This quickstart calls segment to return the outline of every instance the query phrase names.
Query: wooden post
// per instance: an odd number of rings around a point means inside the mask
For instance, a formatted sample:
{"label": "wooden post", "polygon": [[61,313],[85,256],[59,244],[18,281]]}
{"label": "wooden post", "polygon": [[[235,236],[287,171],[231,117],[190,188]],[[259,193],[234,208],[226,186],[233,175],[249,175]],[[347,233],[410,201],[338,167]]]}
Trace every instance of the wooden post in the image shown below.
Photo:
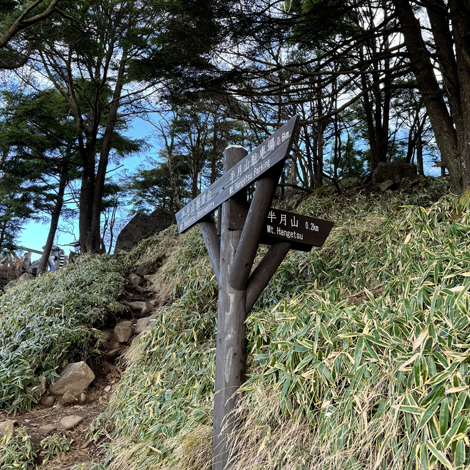
{"label": "wooden post", "polygon": [[290,242],[281,242],[272,245],[249,278],[246,289],[246,309],[247,315],[267,285],[279,266],[282,262],[292,246]]}
{"label": "wooden post", "polygon": [[217,232],[217,228],[215,224],[212,216],[206,217],[206,219],[199,222],[199,226],[205,243],[214,272],[218,284],[220,284],[220,241]]}
{"label": "wooden post", "polygon": [[245,289],[259,245],[264,223],[272,202],[284,164],[283,160],[269,171],[258,181],[241,236],[240,243],[234,260],[232,274],[230,280],[231,286],[235,289]]}
{"label": "wooden post", "polygon": [[[233,422],[225,419],[236,406],[234,394],[244,381],[245,369],[245,335],[246,301],[245,290],[237,290],[232,288],[229,281],[232,270],[233,261],[240,239],[241,231],[235,230],[229,230],[229,202],[223,202],[220,221],[221,232],[220,251],[218,312],[217,331],[214,411],[213,442],[213,457],[212,470],[224,470],[228,461],[227,436],[233,431]],[[224,153],[225,160],[224,167],[225,173],[238,162],[244,158],[247,153],[243,147],[235,146],[226,149]]]}

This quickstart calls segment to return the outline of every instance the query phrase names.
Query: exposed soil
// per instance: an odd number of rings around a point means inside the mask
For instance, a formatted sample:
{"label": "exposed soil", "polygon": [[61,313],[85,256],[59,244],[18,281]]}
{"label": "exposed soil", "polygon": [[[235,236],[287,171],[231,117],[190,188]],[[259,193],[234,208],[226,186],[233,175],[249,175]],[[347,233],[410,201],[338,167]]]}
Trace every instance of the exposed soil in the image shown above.
{"label": "exposed soil", "polygon": [[[0,422],[12,419],[15,423],[15,428],[24,427],[31,440],[32,447],[37,454],[37,470],[68,470],[76,464],[87,463],[102,463],[106,454],[106,450],[103,446],[104,437],[96,443],[89,434],[92,422],[102,414],[106,409],[119,380],[124,367],[121,355],[125,353],[128,347],[120,347],[120,355],[110,358],[110,351],[105,348],[102,355],[90,365],[96,378],[86,391],[87,402],[82,405],[64,406],[59,399],[52,408],[45,408],[39,404],[30,412],[14,416],[5,414],[0,412]],[[128,286],[121,300],[127,311],[127,318],[131,317],[134,324],[138,318],[149,316],[154,312],[148,310],[133,310],[133,302],[155,306],[159,304],[155,300],[155,292],[150,280],[145,280],[141,286]],[[44,462],[41,453],[41,442],[44,438],[55,434],[64,436],[72,443],[71,447],[67,452],[63,452],[58,458]],[[74,415],[84,417],[83,421],[69,431],[61,431],[58,424],[62,418]],[[109,325],[106,331],[110,331],[113,325]],[[56,425],[56,429],[52,429],[52,425]]]}

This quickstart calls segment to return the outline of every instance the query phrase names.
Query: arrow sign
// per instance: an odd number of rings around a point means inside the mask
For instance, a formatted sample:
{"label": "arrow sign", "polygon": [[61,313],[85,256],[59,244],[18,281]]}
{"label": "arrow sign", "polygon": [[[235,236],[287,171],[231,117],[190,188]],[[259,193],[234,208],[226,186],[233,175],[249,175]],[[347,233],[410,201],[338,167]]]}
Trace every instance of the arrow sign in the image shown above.
{"label": "arrow sign", "polygon": [[[291,243],[293,249],[304,251],[310,251],[313,246],[321,247],[324,243],[334,225],[333,222],[271,208],[265,221],[261,243],[272,245],[281,241],[286,241]],[[229,218],[229,228],[232,230],[243,230],[243,228],[248,210],[250,206],[230,199]]]}
{"label": "arrow sign", "polygon": [[298,125],[299,117],[296,115],[238,163],[222,176],[208,188],[177,213],[176,218],[179,232],[181,233],[187,230],[230,198],[250,184],[257,180],[267,171],[277,163],[286,158],[292,146]]}

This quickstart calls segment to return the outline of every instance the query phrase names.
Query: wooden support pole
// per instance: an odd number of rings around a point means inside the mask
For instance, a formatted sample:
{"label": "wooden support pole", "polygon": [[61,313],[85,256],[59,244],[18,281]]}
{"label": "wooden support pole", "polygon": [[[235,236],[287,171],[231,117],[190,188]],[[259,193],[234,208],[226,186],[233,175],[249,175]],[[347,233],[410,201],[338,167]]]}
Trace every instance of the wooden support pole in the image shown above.
{"label": "wooden support pole", "polygon": [[[236,404],[234,394],[244,381],[245,369],[245,337],[246,301],[244,289],[238,290],[231,288],[229,281],[229,276],[233,268],[233,259],[240,240],[241,231],[235,230],[229,230],[229,204],[227,200],[222,206],[220,225],[221,230],[218,314],[217,329],[216,362],[214,406],[213,445],[213,457],[212,470],[224,470],[228,460],[227,437],[233,431],[234,423],[226,419],[234,408]],[[224,153],[225,160],[224,171],[226,172],[246,155],[245,149],[238,147],[228,147]]]}
{"label": "wooden support pole", "polygon": [[210,217],[205,218],[199,222],[199,226],[205,243],[214,272],[218,284],[220,284],[220,240],[217,233],[217,228],[211,215]]}
{"label": "wooden support pole", "polygon": [[266,176],[261,178],[257,184],[241,236],[240,242],[233,263],[230,281],[231,286],[237,290],[241,290],[245,289],[246,283],[250,274],[262,233],[264,224],[270,208],[284,164],[284,159],[266,173]]}
{"label": "wooden support pole", "polygon": [[246,291],[246,312],[248,314],[279,266],[282,262],[290,249],[292,245],[288,242],[280,242],[271,246],[250,277],[247,284]]}

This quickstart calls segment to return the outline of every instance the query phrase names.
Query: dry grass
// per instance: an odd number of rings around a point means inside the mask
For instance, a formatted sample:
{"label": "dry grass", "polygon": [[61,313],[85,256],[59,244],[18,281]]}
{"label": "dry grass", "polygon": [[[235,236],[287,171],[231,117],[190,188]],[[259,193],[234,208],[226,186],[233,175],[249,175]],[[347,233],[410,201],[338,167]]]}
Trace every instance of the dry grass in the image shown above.
{"label": "dry grass", "polygon": [[[247,320],[248,360],[248,379],[240,391],[239,405],[234,416],[238,423],[231,438],[231,469],[343,470],[465,469],[470,463],[470,444],[467,427],[470,420],[470,344],[470,253],[467,246],[470,233],[470,207],[449,194],[436,203],[436,196],[446,191],[440,180],[418,194],[358,194],[347,199],[334,196],[310,198],[302,203],[298,212],[335,221],[335,227],[324,248],[307,253],[290,253]],[[111,445],[112,468],[138,470],[179,468],[188,470],[209,468],[210,462],[214,361],[215,310],[216,287],[201,237],[196,230],[190,230],[164,265],[159,280],[170,283],[175,304],[159,318],[132,353],[128,369],[110,406],[118,439]],[[159,257],[166,242],[157,238],[153,253],[148,245],[149,256]]]}

